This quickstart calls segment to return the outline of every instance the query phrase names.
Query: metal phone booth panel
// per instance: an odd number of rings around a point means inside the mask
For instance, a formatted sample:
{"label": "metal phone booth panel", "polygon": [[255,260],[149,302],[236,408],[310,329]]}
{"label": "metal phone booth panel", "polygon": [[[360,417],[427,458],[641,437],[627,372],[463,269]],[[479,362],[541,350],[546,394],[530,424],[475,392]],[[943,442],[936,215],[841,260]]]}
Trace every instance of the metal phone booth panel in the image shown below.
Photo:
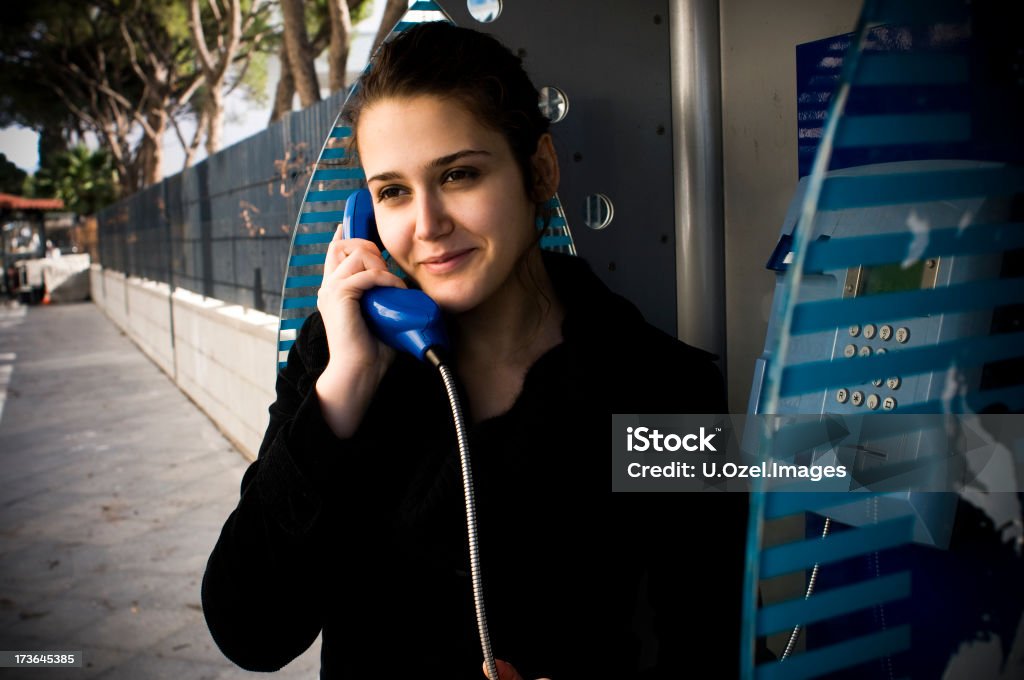
{"label": "metal phone booth panel", "polygon": [[[818,145],[767,264],[778,276],[768,333],[752,386],[750,408],[760,455],[808,466],[841,463],[852,472],[839,483],[787,494],[770,479],[755,479],[748,552],[743,676],[761,678],[876,678],[1021,677],[1024,672],[1024,483],[1024,436],[1024,392],[1024,77],[1024,43],[1019,2],[866,0],[856,33],[824,40],[817,85],[802,101],[823,103],[816,127],[800,134]],[[754,665],[754,640],[780,635],[785,647],[778,661]],[[809,423],[831,433],[804,446],[775,446]],[[779,539],[778,524],[795,518],[806,526],[804,537]],[[795,575],[802,586],[785,594],[757,597]]]}

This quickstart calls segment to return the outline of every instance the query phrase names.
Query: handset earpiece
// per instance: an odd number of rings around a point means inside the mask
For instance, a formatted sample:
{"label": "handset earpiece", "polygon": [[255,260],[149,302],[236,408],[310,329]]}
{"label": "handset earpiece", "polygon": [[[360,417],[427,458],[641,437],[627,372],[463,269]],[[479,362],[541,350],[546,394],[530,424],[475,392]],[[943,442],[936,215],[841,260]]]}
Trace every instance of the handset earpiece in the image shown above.
{"label": "handset earpiece", "polygon": [[[376,287],[363,294],[361,301],[363,315],[375,336],[393,348],[407,352],[420,359],[437,363],[437,355],[429,350],[436,349],[447,351],[448,343],[440,309],[432,299],[420,290],[391,287]],[[362,188],[347,199],[343,219],[343,237],[348,238],[360,238],[373,241],[384,254],[384,248],[379,236],[373,210],[372,197],[368,189]]]}

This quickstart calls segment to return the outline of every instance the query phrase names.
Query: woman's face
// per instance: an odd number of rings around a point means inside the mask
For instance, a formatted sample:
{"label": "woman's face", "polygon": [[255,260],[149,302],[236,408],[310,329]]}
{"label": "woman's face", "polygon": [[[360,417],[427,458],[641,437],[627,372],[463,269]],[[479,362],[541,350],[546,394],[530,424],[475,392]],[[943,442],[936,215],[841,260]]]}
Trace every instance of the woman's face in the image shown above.
{"label": "woman's face", "polygon": [[[376,219],[382,242],[395,261],[447,312],[458,313],[473,309],[515,280],[515,271],[524,253],[536,243],[535,205],[525,191],[522,173],[503,134],[484,126],[458,101],[431,96],[382,99],[360,112],[357,133],[359,155],[373,199]],[[549,140],[539,148],[551,149]]]}

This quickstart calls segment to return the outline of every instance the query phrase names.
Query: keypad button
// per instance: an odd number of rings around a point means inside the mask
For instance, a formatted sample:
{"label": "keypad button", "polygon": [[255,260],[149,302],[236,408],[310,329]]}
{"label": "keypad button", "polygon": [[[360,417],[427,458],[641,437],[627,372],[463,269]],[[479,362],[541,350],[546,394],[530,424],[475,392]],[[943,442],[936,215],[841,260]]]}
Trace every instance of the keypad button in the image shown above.
{"label": "keypad button", "polygon": [[843,353],[846,358],[851,358],[855,356],[857,352],[857,347],[853,344],[849,344],[845,346]]}
{"label": "keypad button", "polygon": [[896,330],[895,337],[898,343],[905,343],[909,340],[910,334],[909,329],[905,327],[901,327]]}
{"label": "keypad button", "polygon": [[866,345],[859,348],[858,355],[864,357],[871,356],[872,352],[872,347]]}
{"label": "keypad button", "polygon": [[883,383],[884,382],[882,378],[878,378],[871,381],[873,386],[878,387],[880,387]]}
{"label": "keypad button", "polygon": [[893,332],[892,326],[886,324],[879,327],[878,332],[878,336],[881,340],[885,341],[889,341],[891,339]]}
{"label": "keypad button", "polygon": [[839,388],[836,392],[836,402],[843,404],[848,400],[849,396],[848,390],[845,388]]}
{"label": "keypad button", "polygon": [[851,393],[850,398],[850,403],[854,406],[861,406],[864,400],[864,396],[862,392],[858,390]]}
{"label": "keypad button", "polygon": [[866,400],[866,404],[869,409],[875,410],[878,408],[880,401],[879,396],[873,393],[868,395]]}
{"label": "keypad button", "polygon": [[872,324],[868,323],[863,326],[863,335],[865,339],[871,339],[875,337],[876,331],[876,327]]}
{"label": "keypad button", "polygon": [[901,378],[897,376],[893,377],[886,378],[886,383],[887,387],[891,390],[896,390],[900,388],[901,382]]}
{"label": "keypad button", "polygon": [[888,396],[883,399],[882,406],[884,410],[891,410],[895,409],[897,404],[895,398]]}
{"label": "keypad button", "polygon": [[875,354],[878,355],[883,355],[887,354],[887,350],[883,347],[880,347],[875,350]]}
{"label": "keypad button", "polygon": [[861,327],[857,324],[849,325],[849,334],[851,337],[855,337],[859,336],[861,331]]}

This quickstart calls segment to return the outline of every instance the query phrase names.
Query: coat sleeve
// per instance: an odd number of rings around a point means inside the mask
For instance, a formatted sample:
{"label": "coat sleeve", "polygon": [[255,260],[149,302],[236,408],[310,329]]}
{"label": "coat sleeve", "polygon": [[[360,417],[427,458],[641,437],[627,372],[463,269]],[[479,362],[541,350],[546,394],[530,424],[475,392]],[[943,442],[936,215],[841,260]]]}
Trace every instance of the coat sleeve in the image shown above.
{"label": "coat sleeve", "polygon": [[318,315],[312,316],[302,328],[284,369],[277,375],[276,400],[270,408],[270,421],[257,458],[243,475],[240,502],[228,518],[209,559],[202,584],[203,609],[212,636],[224,654],[241,667],[255,671],[278,670],[308,648],[322,628],[326,564],[321,524],[326,489],[323,480],[330,476],[329,460],[338,457],[350,443],[335,438],[323,419],[314,386],[322,366],[317,366],[317,324],[323,329]]}

